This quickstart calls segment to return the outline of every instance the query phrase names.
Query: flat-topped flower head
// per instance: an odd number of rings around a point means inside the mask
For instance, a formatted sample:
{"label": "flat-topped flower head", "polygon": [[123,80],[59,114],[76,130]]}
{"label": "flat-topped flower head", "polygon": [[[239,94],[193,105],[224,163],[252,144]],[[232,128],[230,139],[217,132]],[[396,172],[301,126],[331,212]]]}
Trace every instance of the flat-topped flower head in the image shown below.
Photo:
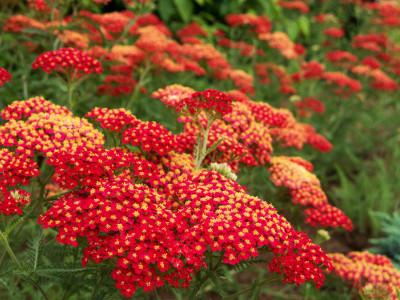
{"label": "flat-topped flower head", "polygon": [[151,97],[161,100],[165,104],[169,106],[175,107],[184,99],[188,97],[194,93],[196,91],[191,88],[187,87],[177,84],[173,84],[160,89],[152,93]]}
{"label": "flat-topped flower head", "polygon": [[352,289],[356,289],[365,296],[365,299],[398,299],[398,289],[400,285],[400,271],[393,266],[390,260],[386,256],[365,252],[351,252],[346,255],[339,253],[328,254],[333,266],[333,273],[345,280]]}
{"label": "flat-topped flower head", "polygon": [[140,147],[142,150],[159,154],[164,155],[168,153],[177,148],[175,138],[173,134],[160,124],[153,122],[142,122],[138,121],[138,123],[135,127],[126,129],[123,133],[122,140],[123,144],[129,144]]}
{"label": "flat-topped flower head", "polygon": [[30,193],[26,192],[27,191],[20,190],[8,191],[7,188],[0,186],[0,214],[4,213],[4,215],[8,215],[16,213],[20,215],[22,214],[22,210],[21,209],[26,206],[30,203]]}
{"label": "flat-topped flower head", "polygon": [[18,184],[27,185],[31,177],[36,177],[40,174],[37,163],[33,160],[23,155],[16,154],[7,149],[0,149],[0,186],[14,186]]}
{"label": "flat-topped flower head", "polygon": [[72,116],[72,113],[65,107],[54,104],[42,97],[37,96],[23,101],[17,100],[13,102],[2,110],[0,114],[3,119],[9,120],[14,119],[14,120],[25,119],[29,118],[33,114],[44,112],[43,113],[55,114],[59,115]]}
{"label": "flat-topped flower head", "polygon": [[137,118],[131,114],[131,112],[123,108],[119,109],[113,109],[101,108],[95,107],[90,112],[85,115],[85,117],[93,118],[96,121],[100,122],[102,128],[117,132],[121,130],[126,126],[127,127],[132,126],[136,126],[138,122]]}
{"label": "flat-topped flower head", "polygon": [[323,227],[329,226],[334,227],[341,227],[351,232],[354,228],[352,221],[344,214],[344,212],[337,208],[326,203],[326,204],[321,205],[314,208],[309,208],[305,210],[306,217],[305,222],[315,227],[319,225]]}
{"label": "flat-topped flower head", "polygon": [[10,81],[12,81],[12,78],[10,73],[5,69],[0,67],[0,86],[2,86],[5,82]]}
{"label": "flat-topped flower head", "polygon": [[196,116],[203,110],[208,114],[214,115],[215,113],[218,115],[223,116],[232,112],[232,99],[226,94],[217,90],[210,89],[205,91],[193,93],[191,96],[184,99],[177,105],[177,110],[181,112]]}
{"label": "flat-topped flower head", "polygon": [[35,69],[41,68],[45,72],[49,73],[53,71],[67,73],[68,80],[72,80],[76,78],[80,79],[79,78],[86,74],[93,73],[101,73],[103,69],[99,61],[95,59],[90,56],[85,52],[74,48],[63,48],[58,50],[46,52],[43,53],[38,56],[32,66]]}

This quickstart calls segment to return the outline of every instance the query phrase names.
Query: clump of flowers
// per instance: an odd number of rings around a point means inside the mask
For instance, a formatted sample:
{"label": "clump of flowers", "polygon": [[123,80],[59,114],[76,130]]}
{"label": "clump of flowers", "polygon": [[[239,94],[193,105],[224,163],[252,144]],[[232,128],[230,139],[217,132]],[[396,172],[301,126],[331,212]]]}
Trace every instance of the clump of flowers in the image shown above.
{"label": "clump of flowers", "polygon": [[175,137],[166,129],[161,125],[155,122],[138,122],[135,127],[126,129],[123,133],[122,142],[125,144],[129,143],[134,146],[137,146],[141,149],[145,151],[157,153],[160,155],[164,155],[176,148],[176,144]]}
{"label": "clump of flowers", "polygon": [[358,290],[366,296],[376,300],[379,295],[383,297],[378,299],[398,299],[396,290],[400,285],[400,271],[393,266],[389,258],[385,256],[366,252],[351,252],[346,255],[338,253],[333,253],[328,255],[333,265],[332,273],[346,280],[348,284]]}
{"label": "clump of flowers", "polygon": [[24,101],[18,100],[13,102],[2,110],[0,114],[3,119],[8,120],[14,119],[12,120],[28,119],[31,115],[39,113],[46,113],[59,115],[72,116],[72,114],[67,108],[62,106],[56,105],[42,97],[37,96]]}
{"label": "clump of flowers", "polygon": [[177,109],[182,113],[187,113],[196,117],[202,110],[206,112],[207,115],[214,118],[218,118],[231,112],[232,110],[232,99],[227,95],[217,90],[205,90],[207,91],[193,93],[190,97],[185,98],[178,106]]}
{"label": "clump of flowers", "polygon": [[63,48],[53,51],[45,52],[38,56],[32,66],[35,69],[39,69],[39,68],[48,73],[53,71],[57,72],[66,73],[68,80],[78,79],[82,77],[83,75],[93,73],[101,73],[103,69],[99,61],[89,56],[86,52],[73,48]]}
{"label": "clump of flowers", "polygon": [[328,204],[327,197],[321,188],[319,180],[315,175],[311,173],[312,167],[309,163],[299,158],[281,157],[272,157],[270,161],[271,167],[268,169],[271,174],[271,179],[276,186],[283,186],[287,187],[292,198],[293,203],[302,205],[307,207],[305,211],[306,217],[305,222],[310,224],[315,227],[319,225],[323,226],[340,227],[350,231],[354,229],[352,222],[341,210]]}
{"label": "clump of flowers", "polygon": [[40,174],[37,163],[33,160],[29,158],[24,155],[20,155],[16,154],[5,148],[0,150],[0,182],[1,186],[15,186],[18,184],[27,185],[31,177],[36,177]]}
{"label": "clump of flowers", "polygon": [[0,214],[3,213],[7,216],[8,215],[18,213],[16,214],[22,215],[22,209],[30,203],[30,193],[23,190],[8,191],[6,187],[0,186]]}
{"label": "clump of flowers", "polygon": [[131,112],[125,109],[114,109],[100,108],[96,107],[84,116],[87,117],[92,118],[96,121],[100,122],[102,128],[118,132],[124,128],[130,126],[134,126],[139,123],[136,117],[131,114]]}
{"label": "clump of flowers", "polygon": [[10,73],[5,69],[0,67],[0,86],[2,86],[5,82],[10,81],[12,81],[12,77]]}

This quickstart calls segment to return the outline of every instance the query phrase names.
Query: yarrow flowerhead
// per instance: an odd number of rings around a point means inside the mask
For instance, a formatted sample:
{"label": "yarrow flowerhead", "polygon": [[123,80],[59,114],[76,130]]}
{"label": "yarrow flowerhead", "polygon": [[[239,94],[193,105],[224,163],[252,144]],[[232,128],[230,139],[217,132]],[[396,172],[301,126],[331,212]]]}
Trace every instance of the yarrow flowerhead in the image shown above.
{"label": "yarrow flowerhead", "polygon": [[90,112],[85,115],[85,117],[94,118],[94,120],[100,122],[102,128],[107,129],[113,131],[121,131],[124,127],[135,126],[139,123],[137,118],[131,114],[131,112],[124,109],[113,109],[101,108],[95,107]]}
{"label": "yarrow flowerhead", "polygon": [[186,111],[192,115],[197,115],[203,110],[207,113],[212,114],[216,113],[222,116],[228,114],[232,111],[232,99],[226,94],[217,90],[205,90],[207,91],[193,93],[191,96],[184,99],[179,103],[177,107],[178,111],[182,112]]}
{"label": "yarrow flowerhead", "polygon": [[346,255],[339,253],[328,254],[328,256],[331,260],[333,267],[332,273],[348,281],[349,286],[357,289],[368,299],[398,299],[398,294],[396,291],[400,285],[400,271],[395,268],[391,262],[386,256],[365,252],[351,252]]}
{"label": "yarrow flowerhead", "polygon": [[13,119],[15,120],[24,119],[28,119],[32,114],[43,113],[55,114],[59,115],[72,116],[72,114],[67,108],[62,106],[56,105],[42,97],[37,96],[24,101],[18,100],[13,102],[2,110],[0,114],[3,119],[9,120]]}
{"label": "yarrow flowerhead", "polygon": [[5,148],[6,149],[0,149],[0,186],[15,186],[18,184],[27,185],[31,177],[36,177],[40,174],[37,163],[33,160],[23,155],[16,154]]}
{"label": "yarrow flowerhead", "polygon": [[0,214],[3,213],[6,215],[12,214],[16,213],[20,215],[22,214],[22,208],[26,206],[30,203],[30,193],[26,192],[27,191],[20,190],[8,191],[7,188],[0,186]]}
{"label": "yarrow flowerhead", "polygon": [[42,68],[45,72],[49,73],[53,71],[67,73],[68,80],[72,80],[81,77],[85,74],[94,73],[101,73],[103,69],[99,61],[89,56],[86,52],[73,48],[64,48],[57,50],[53,51],[45,52],[38,56],[32,66],[35,69]]}
{"label": "yarrow flowerhead", "polygon": [[125,144],[129,144],[140,147],[141,149],[145,151],[158,153],[160,155],[164,155],[176,148],[176,143],[174,135],[160,124],[153,122],[138,122],[135,127],[126,129],[123,133],[122,142]]}
{"label": "yarrow flowerhead", "polygon": [[12,81],[12,77],[10,73],[5,69],[0,67],[0,86],[2,86],[5,82],[10,81]]}

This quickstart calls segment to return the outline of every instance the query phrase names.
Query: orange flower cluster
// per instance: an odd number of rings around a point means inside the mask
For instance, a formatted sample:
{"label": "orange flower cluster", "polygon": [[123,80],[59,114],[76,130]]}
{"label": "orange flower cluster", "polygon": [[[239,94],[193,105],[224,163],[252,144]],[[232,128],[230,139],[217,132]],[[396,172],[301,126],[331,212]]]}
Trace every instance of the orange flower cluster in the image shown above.
{"label": "orange flower cluster", "polygon": [[16,100],[6,107],[0,112],[1,117],[6,120],[21,120],[19,119],[27,120],[31,115],[39,113],[43,113],[54,114],[59,115],[72,116],[72,113],[65,107],[60,106],[56,105],[42,97],[37,96],[24,101]]}
{"label": "orange flower cluster", "polygon": [[[21,101],[17,104],[13,103],[10,107],[4,109],[0,115],[23,117],[22,111],[30,116],[26,120],[20,121],[12,119],[0,127],[0,145],[8,147],[15,147],[15,151],[24,155],[33,157],[36,152],[40,152],[47,156],[51,156],[55,150],[60,149],[72,150],[79,146],[92,149],[104,146],[104,136],[98,131],[85,119],[81,119],[68,114],[65,109],[59,107],[40,97],[36,97],[26,101]],[[38,104],[33,110],[29,108],[33,102]],[[24,110],[24,104],[28,109]],[[50,109],[51,113],[45,112]]]}
{"label": "orange flower cluster", "polygon": [[18,184],[27,185],[31,177],[36,177],[40,174],[37,163],[33,160],[29,158],[24,155],[19,155],[14,153],[7,149],[0,149],[0,186],[15,186]]}
{"label": "orange flower cluster", "polygon": [[335,207],[329,205],[326,195],[322,190],[318,179],[315,175],[311,173],[312,168],[309,163],[299,158],[292,158],[281,156],[270,158],[271,167],[268,169],[271,174],[271,179],[276,186],[283,186],[287,187],[292,198],[293,203],[302,205],[308,207],[305,211],[307,217],[305,222],[313,226],[321,225],[323,227],[331,226],[332,227],[341,227],[349,231],[353,230],[353,226],[351,220],[346,217],[342,211]]}
{"label": "orange flower cluster", "polygon": [[173,84],[163,88],[161,88],[155,92],[152,93],[152,97],[158,99],[168,106],[171,106],[175,108],[182,100],[192,95],[192,94],[196,91],[191,88],[182,86],[182,85],[177,84]]}
{"label": "orange flower cluster", "polygon": [[244,26],[250,26],[251,30],[255,33],[257,34],[268,33],[271,31],[272,27],[272,22],[265,16],[257,16],[249,14],[230,14],[232,15],[227,15],[225,18],[229,26],[233,27]]}
{"label": "orange flower cluster", "polygon": [[302,13],[307,13],[311,10],[310,9],[307,5],[307,4],[302,1],[293,0],[287,1],[288,0],[284,0],[282,1],[278,1],[278,5],[284,8],[292,10],[297,10]]}
{"label": "orange flower cluster", "polygon": [[367,252],[350,252],[349,254],[345,255],[337,253],[329,254],[328,255],[333,265],[332,273],[348,281],[349,285],[357,289],[368,298],[377,299],[380,295],[379,299],[398,299],[396,290],[400,285],[400,271],[395,268],[386,256],[374,254]]}
{"label": "orange flower cluster", "polygon": [[259,55],[263,55],[266,53],[261,49],[256,49],[253,45],[246,43],[243,41],[236,42],[227,38],[223,37],[222,38],[217,41],[219,42],[217,42],[219,46],[226,47],[232,49],[236,49],[240,50],[240,54],[245,56],[249,56],[253,57],[255,54]]}
{"label": "orange flower cluster", "polygon": [[10,81],[12,81],[12,77],[10,73],[5,69],[0,67],[0,86],[2,86],[5,82]]}
{"label": "orange flower cluster", "polygon": [[299,57],[302,53],[300,52],[299,54],[298,49],[294,43],[290,40],[286,33],[276,31],[272,33],[263,33],[258,36],[258,38],[262,41],[268,41],[270,47],[279,50],[284,57],[288,59],[295,59]]}
{"label": "orange flower cluster", "polygon": [[4,24],[3,30],[6,32],[13,32],[18,33],[22,32],[23,29],[28,28],[33,28],[42,30],[46,30],[46,26],[43,23],[28,17],[21,15],[12,15],[9,19],[3,21],[5,25]]}

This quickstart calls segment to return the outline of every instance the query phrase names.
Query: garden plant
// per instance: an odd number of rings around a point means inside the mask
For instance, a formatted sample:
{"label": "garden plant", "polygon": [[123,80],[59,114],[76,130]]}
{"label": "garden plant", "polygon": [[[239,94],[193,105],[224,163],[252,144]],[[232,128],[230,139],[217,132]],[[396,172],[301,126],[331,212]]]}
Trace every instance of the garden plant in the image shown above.
{"label": "garden plant", "polygon": [[397,166],[400,159],[400,4],[391,1],[367,2],[360,0],[73,0],[4,0],[0,5],[0,299],[383,299],[400,299],[399,240],[400,170]]}

